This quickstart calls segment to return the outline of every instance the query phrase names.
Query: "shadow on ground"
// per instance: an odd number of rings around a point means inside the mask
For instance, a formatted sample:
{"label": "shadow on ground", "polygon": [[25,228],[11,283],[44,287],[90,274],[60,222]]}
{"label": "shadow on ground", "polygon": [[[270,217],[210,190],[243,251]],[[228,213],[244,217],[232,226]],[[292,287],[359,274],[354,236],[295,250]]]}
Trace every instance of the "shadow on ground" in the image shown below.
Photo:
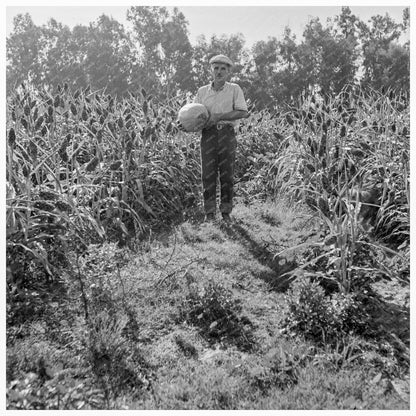
{"label": "shadow on ground", "polygon": [[292,280],[286,274],[296,269],[298,266],[297,262],[293,260],[281,259],[275,257],[275,252],[268,249],[267,244],[261,243],[255,240],[243,226],[235,222],[228,224],[224,223],[221,228],[231,239],[239,241],[243,246],[247,248],[254,258],[269,269],[268,271],[260,271],[255,277],[259,278],[269,284],[272,290],[280,292],[283,292],[287,290]]}
{"label": "shadow on ground", "polygon": [[396,354],[400,360],[406,361],[408,364],[410,360],[409,350],[410,346],[410,310],[408,306],[386,301],[381,296],[377,296],[376,301],[371,304],[368,309],[368,312],[372,319],[372,326],[375,330],[378,337],[386,338],[395,348]]}

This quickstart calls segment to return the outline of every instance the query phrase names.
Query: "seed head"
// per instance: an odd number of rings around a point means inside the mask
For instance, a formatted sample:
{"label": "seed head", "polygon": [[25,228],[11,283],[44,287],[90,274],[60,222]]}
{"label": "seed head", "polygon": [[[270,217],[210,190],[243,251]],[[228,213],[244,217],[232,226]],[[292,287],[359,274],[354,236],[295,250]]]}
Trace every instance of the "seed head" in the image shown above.
{"label": "seed head", "polygon": [[27,150],[29,155],[34,159],[36,159],[38,155],[38,150],[36,144],[34,142],[30,141],[28,145],[28,146]]}
{"label": "seed head", "polygon": [[313,173],[314,171],[315,173],[315,168],[312,164],[308,163],[307,165],[306,163],[306,169],[307,167],[309,171]]}
{"label": "seed head", "polygon": [[323,189],[327,191],[329,194],[331,191],[331,189],[329,181],[327,176],[325,175],[323,175],[322,178],[322,183]]}
{"label": "seed head", "polygon": [[327,200],[322,197],[319,197],[318,202],[318,207],[323,214],[326,215],[329,213],[329,206]]}
{"label": "seed head", "polygon": [[57,209],[63,212],[68,212],[68,213],[72,212],[72,208],[71,205],[63,201],[59,200],[60,201],[56,201],[55,206]]}
{"label": "seed head", "polygon": [[339,146],[337,145],[335,146],[334,159],[338,159],[339,157],[340,152],[339,151]]}
{"label": "seed head", "polygon": [[26,130],[28,130],[28,124],[25,118],[23,116],[21,119],[21,123]]}
{"label": "seed head", "polygon": [[348,163],[349,171],[350,175],[353,176],[356,174],[357,170],[355,165],[353,161],[350,160]]}
{"label": "seed head", "polygon": [[55,208],[54,204],[50,203],[46,201],[35,201],[34,204],[34,208],[41,210],[50,212],[54,210]]}
{"label": "seed head", "polygon": [[317,113],[316,118],[319,124],[323,123],[322,122],[322,118],[320,114],[321,113]]}
{"label": "seed head", "polygon": [[101,129],[97,131],[96,138],[99,143],[101,143],[103,135],[103,130]]}
{"label": "seed head", "polygon": [[63,162],[68,162],[68,155],[66,150],[67,148],[67,144],[64,142],[61,146],[58,151],[58,153],[60,157]]}
{"label": "seed head", "polygon": [[109,166],[109,169],[113,171],[118,170],[122,164],[121,160],[117,161],[113,163]]}
{"label": "seed head", "polygon": [[14,146],[16,141],[16,136],[14,128],[12,128],[9,130],[8,139],[8,143],[10,146]]}
{"label": "seed head", "polygon": [[55,201],[58,197],[59,196],[55,193],[49,190],[41,190],[39,193],[39,195],[40,199],[48,201]]}
{"label": "seed head", "polygon": [[35,126],[35,130],[38,130],[41,126],[43,124],[44,118],[45,117],[41,116],[37,119]]}
{"label": "seed head", "polygon": [[287,121],[289,125],[293,125],[294,123],[294,122],[290,115],[288,113],[286,116],[286,121]]}
{"label": "seed head", "polygon": [[320,145],[318,153],[321,158],[325,153],[326,151],[327,139],[326,134],[323,134],[321,138]]}
{"label": "seed head", "polygon": [[99,162],[99,158],[96,156],[87,164],[86,169],[87,172],[92,172],[97,167]]}
{"label": "seed head", "polygon": [[23,175],[27,178],[29,177],[30,173],[30,171],[26,164],[24,164],[22,169]]}

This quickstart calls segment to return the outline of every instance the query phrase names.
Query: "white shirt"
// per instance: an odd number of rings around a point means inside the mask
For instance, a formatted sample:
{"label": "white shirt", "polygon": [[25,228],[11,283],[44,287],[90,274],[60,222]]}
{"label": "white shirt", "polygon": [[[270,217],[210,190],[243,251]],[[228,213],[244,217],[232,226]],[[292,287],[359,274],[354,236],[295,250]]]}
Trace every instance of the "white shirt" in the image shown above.
{"label": "white shirt", "polygon": [[[210,113],[225,113],[236,110],[248,111],[243,92],[240,86],[234,83],[226,82],[220,90],[216,91],[213,88],[212,83],[199,88],[193,103],[197,103],[205,105]],[[220,124],[232,124],[235,128],[238,124],[238,120],[220,121]]]}

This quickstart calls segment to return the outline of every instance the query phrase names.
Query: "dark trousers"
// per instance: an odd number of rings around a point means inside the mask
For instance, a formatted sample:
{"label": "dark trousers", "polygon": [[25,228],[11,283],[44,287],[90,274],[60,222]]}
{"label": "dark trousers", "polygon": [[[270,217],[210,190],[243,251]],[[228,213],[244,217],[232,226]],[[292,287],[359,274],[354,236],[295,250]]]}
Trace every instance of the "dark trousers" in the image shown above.
{"label": "dark trousers", "polygon": [[221,198],[220,209],[221,213],[230,213],[232,209],[233,187],[236,146],[236,138],[233,126],[228,125],[219,130],[215,126],[207,129],[202,129],[201,148],[201,154],[202,176],[204,204],[205,213],[215,213],[216,209],[216,195],[217,175],[219,171],[221,191]]}

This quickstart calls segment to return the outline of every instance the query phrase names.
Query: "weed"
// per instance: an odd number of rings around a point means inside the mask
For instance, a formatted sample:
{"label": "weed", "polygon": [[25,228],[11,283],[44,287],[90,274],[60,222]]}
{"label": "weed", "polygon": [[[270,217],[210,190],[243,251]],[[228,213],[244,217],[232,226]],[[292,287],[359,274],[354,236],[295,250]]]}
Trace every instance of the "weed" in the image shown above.
{"label": "weed", "polygon": [[107,399],[113,399],[128,391],[132,396],[140,395],[143,389],[150,388],[150,369],[140,352],[126,335],[125,328],[129,321],[129,317],[123,313],[111,314],[104,310],[89,317],[89,322],[78,321],[75,331],[77,341],[83,348],[85,361],[90,367],[98,383],[105,393]]}
{"label": "weed", "polygon": [[244,350],[248,350],[252,348],[254,344],[254,339],[252,333],[252,325],[249,319],[241,315],[242,308],[239,302],[233,298],[232,293],[219,283],[210,282],[201,289],[192,289],[185,298],[180,309],[180,319],[181,319],[200,328],[200,334],[212,342],[218,342],[227,341],[235,344],[240,348]]}
{"label": "weed", "polygon": [[328,297],[319,282],[320,281],[304,278],[294,282],[285,297],[288,307],[288,312],[285,326],[287,330],[303,334],[306,337],[314,340],[320,343],[327,343],[331,344],[336,341],[339,336],[348,334],[351,332],[362,333],[368,328],[368,317],[362,307],[362,305],[353,294],[349,294],[335,293]]}

